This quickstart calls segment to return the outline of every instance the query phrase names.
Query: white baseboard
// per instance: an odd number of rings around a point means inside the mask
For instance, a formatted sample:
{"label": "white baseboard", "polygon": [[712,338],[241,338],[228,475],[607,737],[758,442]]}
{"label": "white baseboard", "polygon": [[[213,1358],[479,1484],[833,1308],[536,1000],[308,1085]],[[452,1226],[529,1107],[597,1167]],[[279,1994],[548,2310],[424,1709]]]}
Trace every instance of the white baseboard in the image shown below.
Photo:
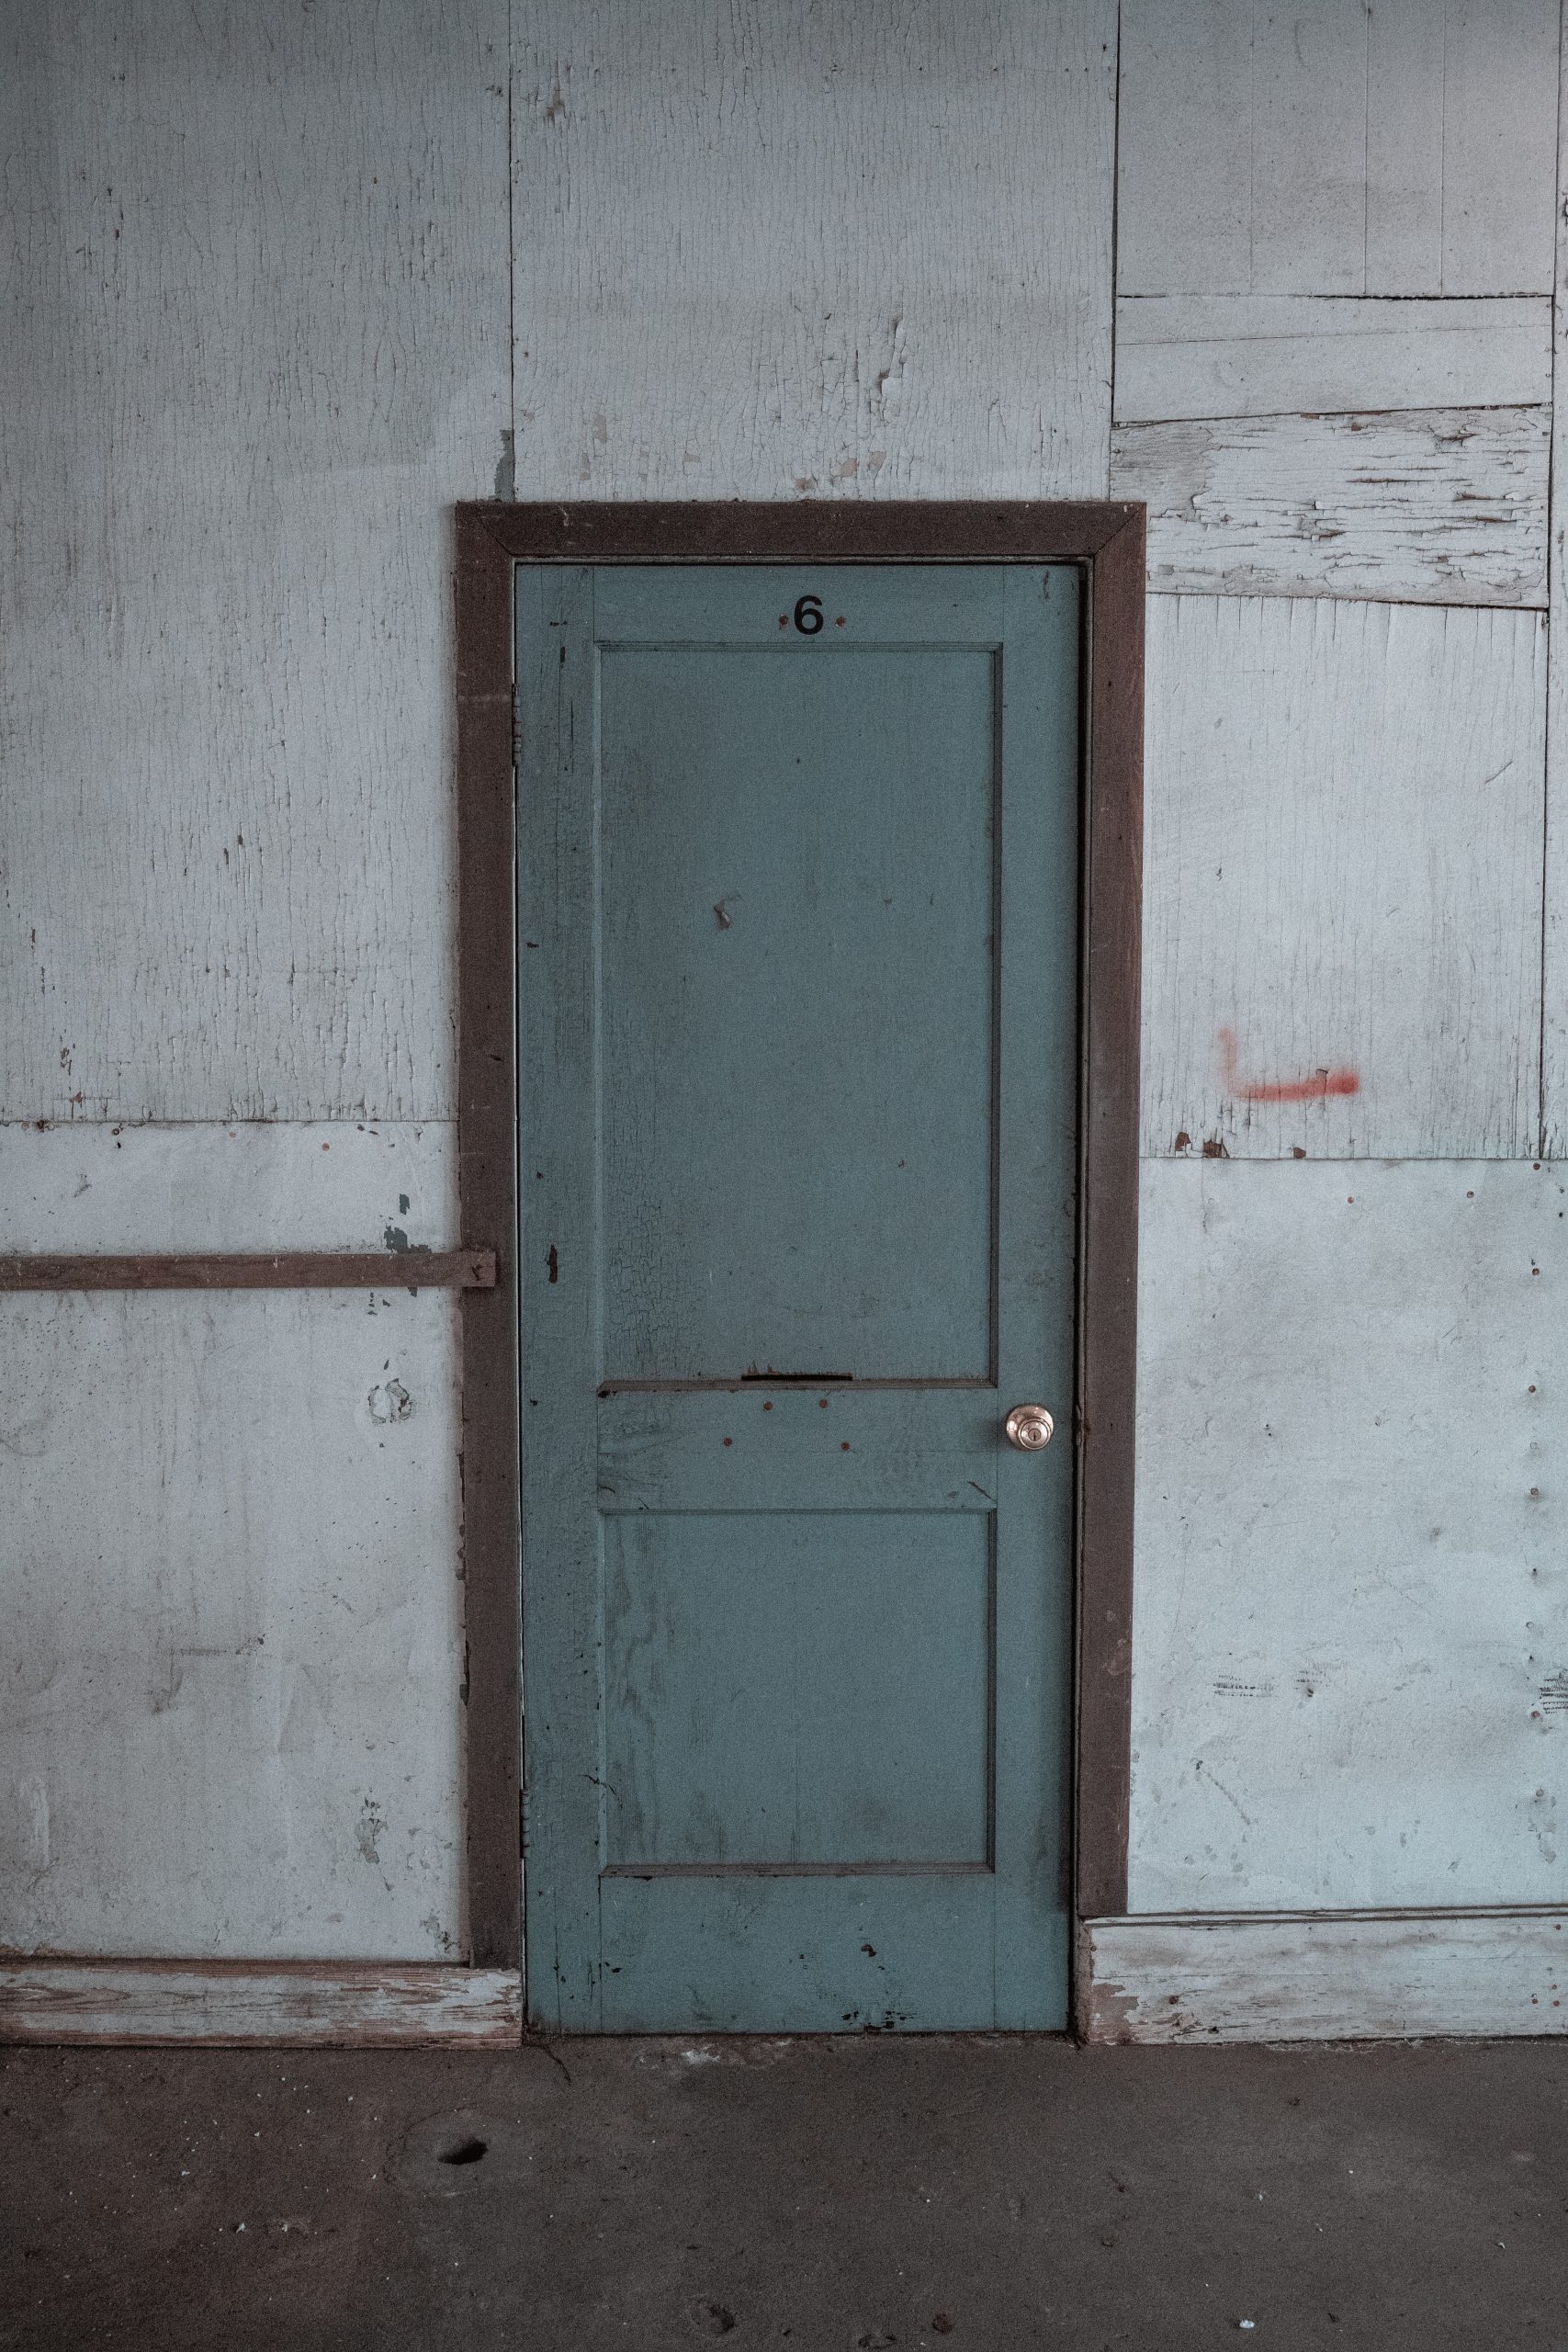
{"label": "white baseboard", "polygon": [[521,1980],[517,1973],[446,1964],[202,1962],[0,1958],[0,2043],[249,2046],[516,2046],[522,2031]]}
{"label": "white baseboard", "polygon": [[1506,1908],[1215,1915],[1153,1915],[1099,1918],[1083,1923],[1079,1950],[1079,2028],[1086,2040],[1105,2043],[1167,2043],[1203,2039],[1239,2041],[1469,2036],[1538,2036],[1568,2032],[1568,1907],[1520,1906]]}
{"label": "white baseboard", "polygon": [[[1533,2035],[1568,2033],[1568,1908],[1525,1906],[1501,1909],[1136,1916],[1087,1921],[1080,1942],[1079,2024],[1086,2040],[1105,2044]],[[522,1992],[518,1974],[452,1965],[132,1962],[53,1959],[0,1960],[0,2043],[248,2046],[516,2046],[522,2035]]]}

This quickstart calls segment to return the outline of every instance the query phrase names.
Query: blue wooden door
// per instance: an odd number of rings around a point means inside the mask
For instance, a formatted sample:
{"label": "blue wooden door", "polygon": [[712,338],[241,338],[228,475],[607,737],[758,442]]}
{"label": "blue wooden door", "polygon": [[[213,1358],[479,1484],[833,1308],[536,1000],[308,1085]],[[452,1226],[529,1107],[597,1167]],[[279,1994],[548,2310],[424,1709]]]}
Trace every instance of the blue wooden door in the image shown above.
{"label": "blue wooden door", "polygon": [[[1067,1800],[1077,1124],[1078,580],[1069,567],[570,568],[518,571],[526,1973],[535,2022],[571,2030],[1056,2028],[1067,2015]],[[1009,1409],[1029,1402],[1056,1417],[1055,1443],[1028,1453],[1003,1434]]]}

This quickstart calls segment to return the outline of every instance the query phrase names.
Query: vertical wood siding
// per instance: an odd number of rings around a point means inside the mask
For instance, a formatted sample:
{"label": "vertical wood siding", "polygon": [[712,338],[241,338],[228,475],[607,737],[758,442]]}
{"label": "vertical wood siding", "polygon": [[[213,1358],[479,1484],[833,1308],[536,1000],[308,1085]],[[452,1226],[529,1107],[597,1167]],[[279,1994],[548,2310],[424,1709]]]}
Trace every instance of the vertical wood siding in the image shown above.
{"label": "vertical wood siding", "polygon": [[1122,293],[1453,296],[1547,292],[1551,282],[1558,16],[1557,0],[1303,0],[1286,9],[1258,0],[1122,0],[1119,290]]}
{"label": "vertical wood siding", "polygon": [[9,791],[0,1013],[0,1110],[13,1116],[193,1119],[442,1116],[453,1104],[448,501],[491,492],[508,413],[505,0],[410,0],[372,8],[175,7],[164,0],[75,0],[8,15],[13,52],[1,71],[10,243],[0,381],[7,439],[0,599],[7,676],[0,742]]}
{"label": "vertical wood siding", "polygon": [[606,0],[534,0],[519,16],[514,80],[517,490],[526,497],[1104,496],[1109,423],[1116,9],[1111,0],[949,0],[912,12],[890,0],[810,10],[705,1],[631,10]]}
{"label": "vertical wood siding", "polygon": [[1151,602],[1147,664],[1144,1151],[1257,1157],[1432,1157],[1529,1154],[1539,1125],[1540,885],[1546,634],[1541,616],[1339,603],[1181,597]]}
{"label": "vertical wood siding", "polygon": [[[1544,632],[1542,601],[1542,428],[1552,389],[1556,0],[1058,1],[791,9],[520,0],[468,0],[349,8],[66,0],[9,16],[0,98],[6,169],[0,748],[10,793],[0,898],[0,1243],[41,1250],[453,1241],[449,503],[474,494],[792,497],[1100,495],[1114,478],[1156,510],[1150,651],[1145,1150],[1200,1163],[1146,1167],[1133,1899],[1141,1905],[1519,1901],[1555,1892],[1562,1616],[1550,1539],[1551,1316],[1565,1203],[1534,1150],[1568,1150],[1567,662],[1551,664],[1550,801]],[[0,1709],[0,1935],[86,1950],[431,1960],[460,1945],[460,1638],[451,1302],[395,1298],[12,1300],[0,1575],[16,1703]],[[1563,515],[1551,513],[1551,627],[1564,630]]]}
{"label": "vertical wood siding", "polygon": [[1558,1156],[1568,1155],[1568,224],[1562,210],[1568,200],[1568,50],[1565,46],[1558,182],[1556,281],[1552,338],[1554,381],[1551,501],[1549,537],[1551,650],[1548,720],[1548,760],[1543,901],[1542,1148]]}
{"label": "vertical wood siding", "polygon": [[460,1956],[462,1598],[457,1565],[456,1306],[439,1293],[14,1297],[0,1303],[8,1394],[0,1425],[0,1521],[5,1524],[6,1637],[0,1717],[0,1915],[12,1950],[194,1957],[438,1960]]}
{"label": "vertical wood siding", "polygon": [[[506,4],[478,0],[337,9],[70,4],[8,16],[0,97],[9,203],[0,396],[6,418],[0,602],[6,673],[0,746],[7,784],[0,968],[0,1244],[29,1249],[381,1246],[454,1239],[453,1093],[450,500],[491,492],[510,426]],[[0,1825],[0,1939],[26,1949],[438,1960],[460,1951],[462,1644],[453,1302],[367,1297],[25,1299],[5,1306],[12,1403],[0,1448],[0,1611],[8,1630]]]}
{"label": "vertical wood siding", "polygon": [[[1152,506],[1145,931],[1145,1161],[1130,1906],[1135,1913],[1547,1903],[1559,1896],[1568,1596],[1555,1561],[1551,1403],[1568,1204],[1557,1171],[1530,1159],[1559,1129],[1568,990],[1558,898],[1565,829],[1547,796],[1547,631],[1540,614],[1476,607],[1562,605],[1561,463],[1542,471],[1562,309],[1551,329],[1559,13],[1553,0],[1267,9],[1251,0],[1128,1],[1122,11],[1114,484]],[[1521,1975],[1506,1928],[1355,1928],[1323,1948],[1303,1929],[1199,1945],[1201,1919],[1173,1922],[1153,1967],[1136,1919],[1090,1939],[1099,2029],[1144,2040],[1186,2031],[1537,2030],[1560,1919],[1525,1924]],[[1552,770],[1568,730],[1557,658],[1550,680]],[[1542,984],[1542,828],[1549,855]]]}
{"label": "vertical wood siding", "polygon": [[1560,1902],[1568,1825],[1568,1576],[1560,1519],[1568,1459],[1561,1398],[1568,1361],[1568,1170],[1456,1161],[1421,1164],[1145,1164],[1131,1908],[1135,1911]]}

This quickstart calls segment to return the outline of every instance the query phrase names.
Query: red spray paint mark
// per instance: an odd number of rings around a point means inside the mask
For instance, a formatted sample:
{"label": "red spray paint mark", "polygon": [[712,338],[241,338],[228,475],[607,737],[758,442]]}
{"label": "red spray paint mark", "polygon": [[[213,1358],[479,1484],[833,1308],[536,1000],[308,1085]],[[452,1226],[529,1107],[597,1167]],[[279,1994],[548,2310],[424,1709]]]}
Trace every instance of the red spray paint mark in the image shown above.
{"label": "red spray paint mark", "polygon": [[1321,1068],[1309,1078],[1294,1081],[1267,1082],[1242,1080],[1237,1073],[1237,1043],[1235,1032],[1224,1027],[1217,1034],[1223,1079],[1226,1091],[1236,1099],[1251,1102],[1286,1103],[1356,1095],[1359,1090],[1359,1073],[1353,1069]]}

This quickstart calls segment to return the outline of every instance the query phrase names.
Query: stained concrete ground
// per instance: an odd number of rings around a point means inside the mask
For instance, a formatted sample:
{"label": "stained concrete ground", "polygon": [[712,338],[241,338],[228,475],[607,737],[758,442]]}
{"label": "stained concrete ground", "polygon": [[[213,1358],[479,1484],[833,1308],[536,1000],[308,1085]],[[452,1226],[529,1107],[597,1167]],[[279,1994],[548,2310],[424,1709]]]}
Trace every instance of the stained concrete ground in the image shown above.
{"label": "stained concrete ground", "polygon": [[1054,2040],[871,2038],[814,2041],[599,2041],[498,2053],[12,2051],[0,2055],[0,2343],[8,2346],[320,2347],[320,2352],[463,2352],[788,2346],[791,2352],[1024,2352],[1024,2347],[1304,2347],[1568,2346],[1568,2042],[1289,2050],[1081,2050]]}

